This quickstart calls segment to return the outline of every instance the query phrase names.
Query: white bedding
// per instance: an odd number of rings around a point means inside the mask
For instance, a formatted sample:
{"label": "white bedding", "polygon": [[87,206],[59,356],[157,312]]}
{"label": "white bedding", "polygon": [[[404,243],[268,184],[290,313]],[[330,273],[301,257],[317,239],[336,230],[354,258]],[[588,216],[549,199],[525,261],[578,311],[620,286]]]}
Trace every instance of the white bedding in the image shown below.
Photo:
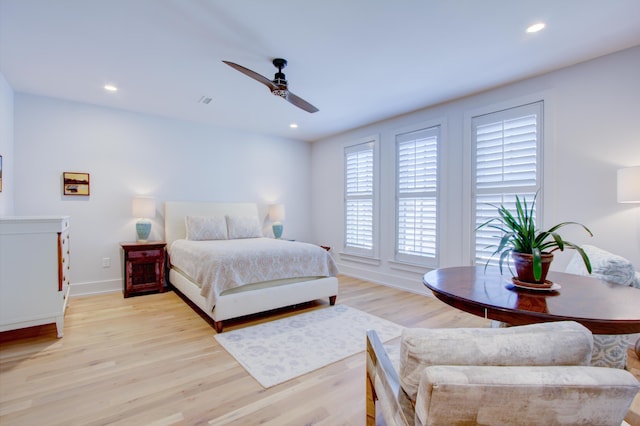
{"label": "white bedding", "polygon": [[177,268],[201,285],[201,295],[206,298],[208,308],[212,310],[220,293],[247,284],[288,278],[321,277],[335,276],[338,272],[335,262],[329,253],[323,249],[312,244],[267,238],[247,238],[243,239],[202,241],[195,241],[180,239],[173,241],[168,249],[171,266]]}

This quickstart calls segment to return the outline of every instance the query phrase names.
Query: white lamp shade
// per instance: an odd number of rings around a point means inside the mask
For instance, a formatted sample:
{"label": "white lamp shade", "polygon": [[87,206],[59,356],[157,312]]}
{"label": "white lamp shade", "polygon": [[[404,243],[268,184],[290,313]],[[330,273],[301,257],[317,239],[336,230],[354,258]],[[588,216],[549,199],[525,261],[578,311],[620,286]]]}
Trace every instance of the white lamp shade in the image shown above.
{"label": "white lamp shade", "polygon": [[133,216],[139,218],[155,218],[156,207],[155,200],[153,197],[148,197],[138,196],[133,199],[133,203],[132,208]]}
{"label": "white lamp shade", "polygon": [[282,221],[285,219],[285,208],[283,204],[274,204],[269,206],[269,216],[270,220],[275,221],[277,222]]}
{"label": "white lamp shade", "polygon": [[630,168],[619,169],[617,173],[617,200],[621,203],[640,203],[640,166],[628,167]]}

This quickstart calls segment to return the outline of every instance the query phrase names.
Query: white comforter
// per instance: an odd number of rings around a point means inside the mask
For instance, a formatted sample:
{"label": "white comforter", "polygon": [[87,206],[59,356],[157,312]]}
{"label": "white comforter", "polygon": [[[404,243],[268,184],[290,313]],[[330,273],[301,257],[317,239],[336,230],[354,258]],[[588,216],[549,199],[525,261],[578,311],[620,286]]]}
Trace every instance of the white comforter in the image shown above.
{"label": "white comforter", "polygon": [[176,267],[202,286],[200,294],[206,298],[208,308],[212,309],[219,295],[226,290],[247,284],[290,278],[317,277],[335,276],[338,272],[335,262],[329,253],[318,246],[312,244],[267,238],[250,238],[244,239],[202,241],[176,240],[169,247],[169,257],[172,267]]}

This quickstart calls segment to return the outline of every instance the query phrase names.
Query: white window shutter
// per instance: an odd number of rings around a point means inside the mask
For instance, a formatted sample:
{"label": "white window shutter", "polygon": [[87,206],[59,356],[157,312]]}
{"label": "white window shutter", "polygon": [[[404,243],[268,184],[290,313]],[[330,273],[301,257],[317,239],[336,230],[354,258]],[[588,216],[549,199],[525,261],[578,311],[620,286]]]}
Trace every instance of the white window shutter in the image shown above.
{"label": "white window shutter", "polygon": [[369,142],[345,148],[345,250],[365,254],[370,254],[373,249],[374,197],[374,146],[373,142]]}
{"label": "white window shutter", "polygon": [[[497,215],[497,206],[504,205],[515,214],[515,197],[525,198],[530,204],[540,186],[540,172],[539,161],[542,143],[542,122],[543,102],[537,103],[526,105],[472,118],[472,131],[474,163],[474,229]],[[500,231],[484,227],[475,231],[474,256],[476,264],[484,265],[490,258],[496,247],[487,247],[497,244],[502,236]],[[499,260],[497,256],[488,263],[496,266]],[[539,201],[536,207],[540,208]]]}
{"label": "white window shutter", "polygon": [[397,175],[396,182],[397,203],[396,208],[396,260],[422,264],[428,263],[432,264],[436,262],[437,257],[438,217],[437,201],[438,181],[438,148],[440,136],[440,125],[428,128],[397,135],[396,140]]}

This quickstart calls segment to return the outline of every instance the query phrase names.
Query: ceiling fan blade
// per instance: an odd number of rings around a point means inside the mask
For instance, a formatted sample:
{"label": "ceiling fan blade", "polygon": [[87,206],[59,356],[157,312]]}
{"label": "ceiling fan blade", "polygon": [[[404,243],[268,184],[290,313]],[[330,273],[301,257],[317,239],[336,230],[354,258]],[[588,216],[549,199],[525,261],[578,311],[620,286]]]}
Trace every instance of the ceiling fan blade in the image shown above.
{"label": "ceiling fan blade", "polygon": [[263,84],[269,88],[270,90],[274,90],[278,89],[278,86],[274,84],[271,80],[249,69],[235,63],[223,60],[224,63],[246,75]]}
{"label": "ceiling fan blade", "polygon": [[314,113],[320,110],[308,102],[289,91],[288,90],[287,97],[287,101],[296,106],[310,113]]}
{"label": "ceiling fan blade", "polygon": [[274,59],[273,64],[279,69],[273,81],[247,68],[232,62],[223,60],[224,63],[240,72],[261,83],[268,87],[273,94],[284,98],[292,104],[310,113],[314,113],[320,111],[316,107],[294,94],[287,90],[287,83],[284,74],[281,73],[282,68],[286,66],[286,60],[282,59]]}

